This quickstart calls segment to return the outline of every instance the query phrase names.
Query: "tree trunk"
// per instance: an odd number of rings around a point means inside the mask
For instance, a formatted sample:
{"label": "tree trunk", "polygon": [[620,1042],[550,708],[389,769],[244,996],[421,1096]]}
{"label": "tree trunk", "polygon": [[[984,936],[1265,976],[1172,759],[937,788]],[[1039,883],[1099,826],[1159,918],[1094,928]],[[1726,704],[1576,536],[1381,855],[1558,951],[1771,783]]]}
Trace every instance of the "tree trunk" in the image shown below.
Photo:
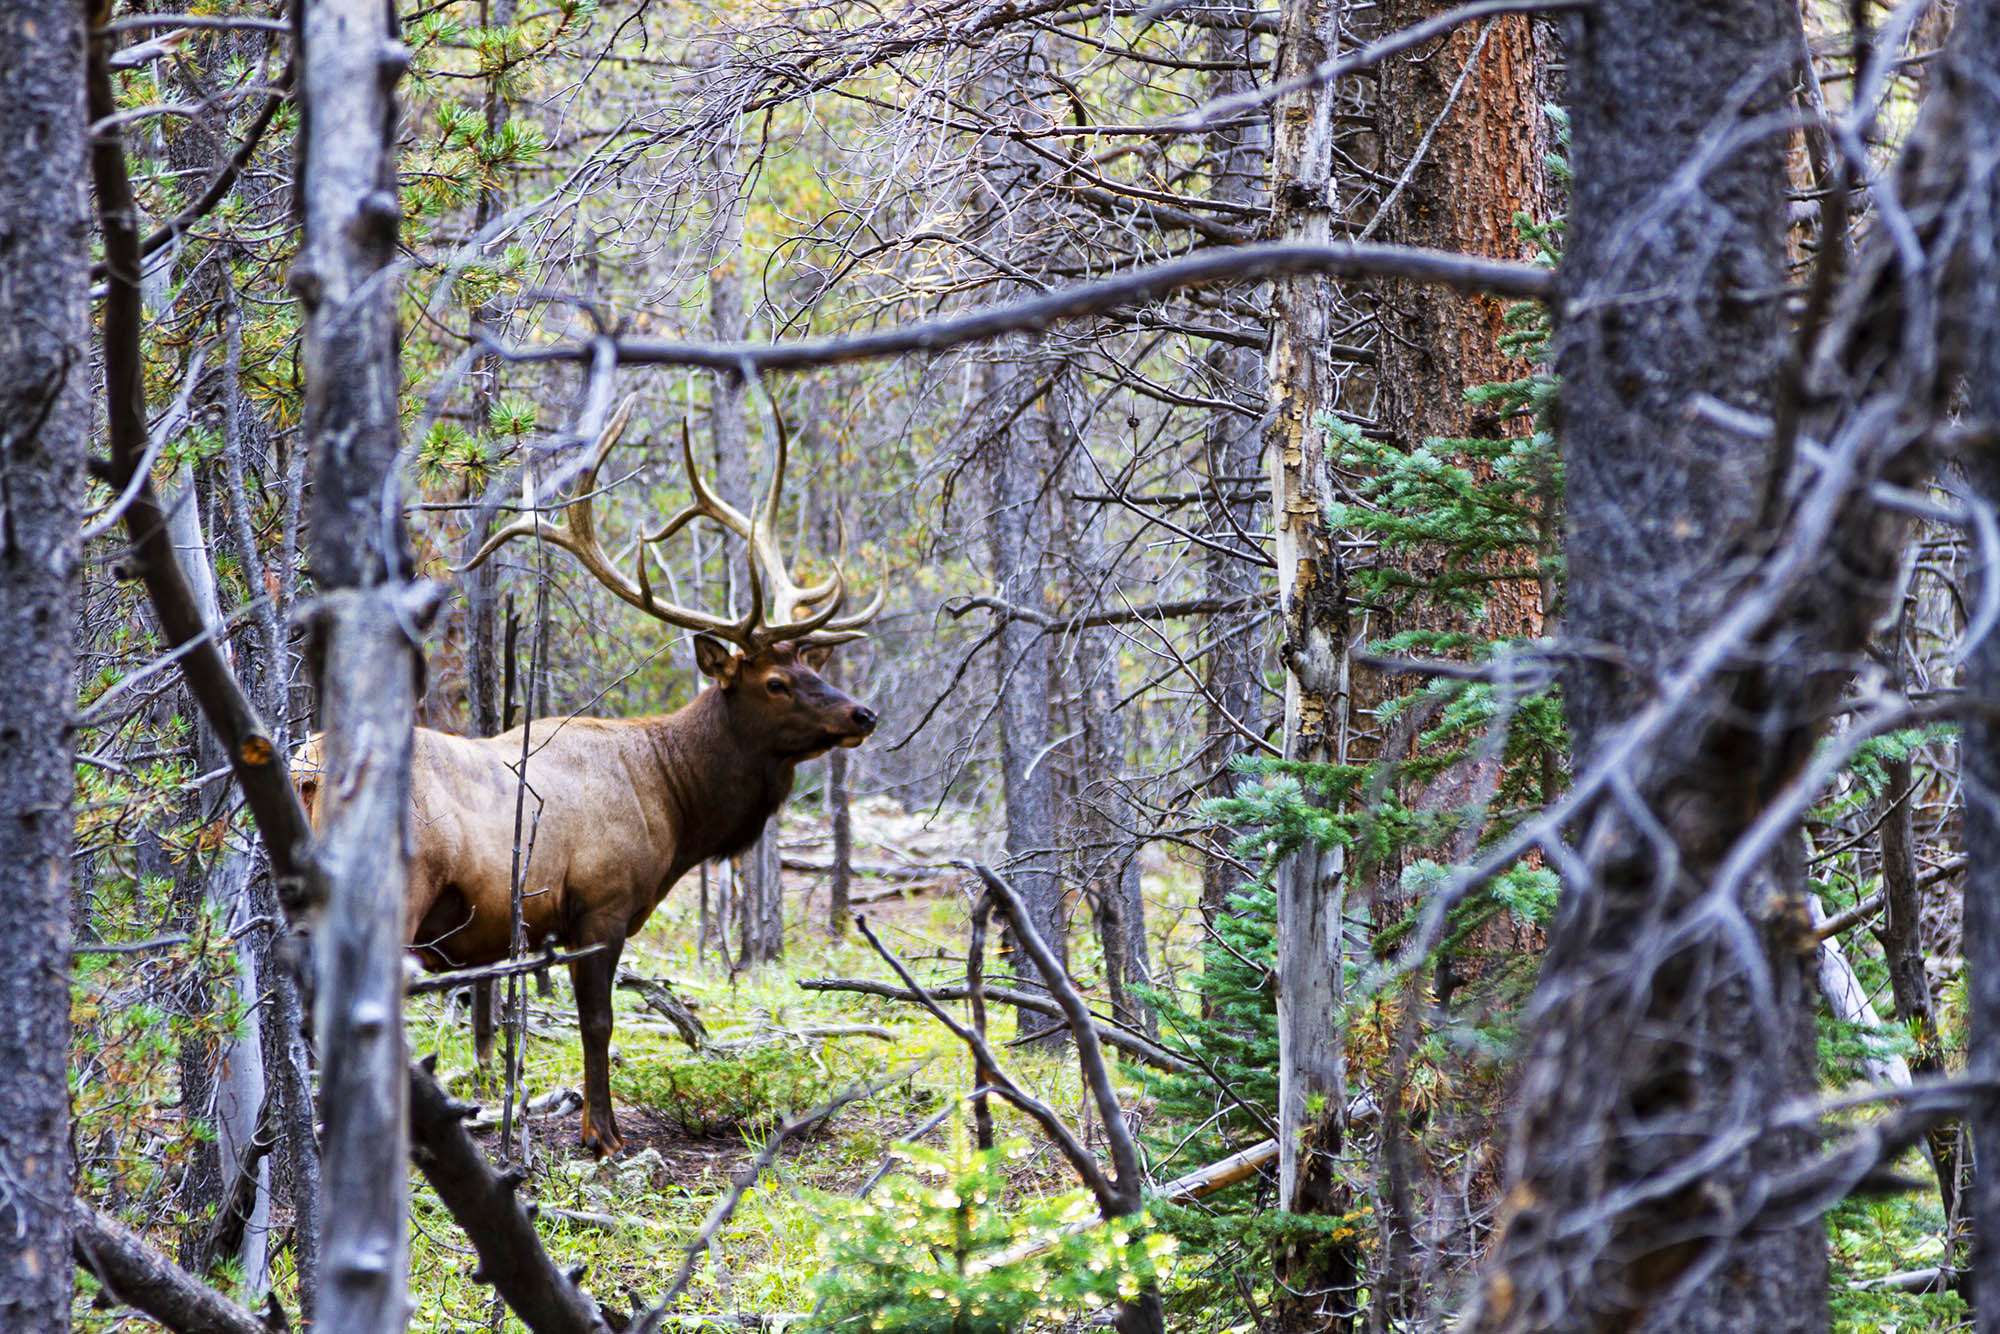
{"label": "tree trunk", "polygon": [[[1727,1220],[1753,1183],[1810,1150],[1809,1138],[1764,1133],[1675,1190],[1664,1183],[1728,1127],[1748,1124],[1812,1086],[1811,952],[1795,949],[1788,924],[1805,918],[1796,865],[1748,876],[1735,894],[1746,930],[1670,928],[1692,913],[1736,839],[1811,747],[1825,685],[1798,661],[1812,650],[1788,641],[1763,672],[1717,673],[1688,725],[1630,765],[1631,798],[1599,805],[1578,837],[1588,864],[1569,877],[1531,1012],[1503,1228],[1489,1259],[1480,1317],[1489,1329],[1824,1330],[1827,1321],[1825,1240],[1818,1220],[1739,1236]],[[1563,684],[1579,771],[1737,595],[1741,551],[1762,525],[1774,460],[1768,446],[1700,424],[1684,408],[1699,393],[1766,415],[1785,355],[1782,139],[1766,134],[1706,168],[1699,209],[1681,204],[1635,235],[1639,213],[1711,136],[1783,105],[1786,53],[1797,50],[1796,12],[1781,0],[1611,0],[1569,29],[1575,190],[1564,269],[1567,317],[1557,344],[1569,523],[1566,639],[1615,646],[1618,654],[1572,663]],[[1766,989],[1756,994],[1741,953],[1754,947]]]}
{"label": "tree trunk", "polygon": [[[1342,567],[1324,516],[1333,495],[1322,415],[1333,407],[1331,365],[1333,291],[1327,279],[1315,276],[1274,281],[1266,381],[1273,404],[1264,444],[1270,476],[1286,673],[1284,754],[1293,761],[1329,763],[1346,759],[1340,702],[1345,690],[1348,637]],[[1345,1099],[1341,931],[1345,861],[1341,849],[1308,843],[1289,854],[1276,870],[1278,959],[1280,1208],[1307,1215],[1340,1212],[1347,1201],[1335,1160],[1342,1145]],[[1270,172],[1274,236],[1289,242],[1328,244],[1334,215],[1332,89],[1306,88],[1288,92],[1273,104]],[[1288,1331],[1344,1327],[1352,1318],[1357,1297],[1346,1249],[1334,1245],[1317,1264],[1305,1244],[1290,1243],[1277,1262],[1286,1289],[1276,1316]],[[1340,45],[1339,0],[1287,0],[1281,10],[1274,79],[1282,84],[1330,59]]]}
{"label": "tree trunk", "polygon": [[[739,131],[733,126],[710,154],[713,186],[709,192],[714,238],[709,277],[710,332],[718,342],[743,341],[748,327],[743,281],[743,240],[744,180],[738,163]],[[758,842],[735,859],[739,931],[739,965],[744,967],[777,960],[783,953],[782,878],[775,816]],[[718,373],[713,387],[712,418],[721,497],[747,514],[751,511],[754,484],[747,416],[747,386],[740,374]],[[733,563],[728,567],[731,591],[748,599],[744,573]],[[792,615],[790,608],[771,608],[773,616]]]}
{"label": "tree trunk", "polygon": [[[998,702],[995,718],[1001,744],[1009,879],[1020,895],[1037,930],[1059,960],[1067,958],[1067,924],[1056,854],[1054,768],[1049,761],[1050,685],[1049,638],[1040,625],[1017,618],[1005,620],[997,642]],[[1010,605],[1040,608],[1045,600],[1044,556],[1049,536],[1050,417],[1045,401],[1020,414],[989,446],[987,462],[991,496],[989,536],[999,600]],[[1014,949],[1011,962],[1017,976],[1031,989],[1043,986],[1040,973],[1024,950]],[[1040,375],[1041,366],[1027,365],[1026,375]],[[1050,1043],[1063,1042],[1061,1032],[1051,1032]]]}
{"label": "tree trunk", "polygon": [[[1518,14],[1464,25],[1423,48],[1384,61],[1377,73],[1372,109],[1381,184],[1371,205],[1351,206],[1346,221],[1363,238],[1498,259],[1517,259],[1524,248],[1513,220],[1547,216],[1536,42],[1532,20]],[[1503,421],[1466,403],[1467,390],[1527,374],[1530,367],[1500,351],[1506,301],[1403,282],[1372,284],[1366,296],[1374,317],[1372,403],[1361,402],[1396,449],[1411,454],[1433,441],[1521,434],[1528,424]],[[1427,1202],[1425,1154],[1400,1115],[1402,1039],[1374,1095],[1392,1114],[1383,1118],[1376,1274],[1371,1283],[1371,1328],[1395,1328],[1413,1317],[1420,1301],[1419,1254],[1427,1244],[1458,1254],[1476,1253],[1480,1239],[1419,1221],[1439,1218],[1440,1200]],[[1476,615],[1420,598],[1405,614],[1377,608],[1361,632],[1371,641],[1409,630],[1462,632],[1495,639],[1529,637],[1541,633],[1540,586],[1530,578],[1492,585]],[[1443,811],[1477,806],[1497,774],[1498,758],[1477,752],[1402,795],[1415,808]],[[1413,897],[1401,888],[1402,857],[1392,857],[1370,868],[1370,915],[1378,934],[1405,920]],[[1356,732],[1414,681],[1355,671],[1345,703]],[[1453,7],[1443,0],[1383,0],[1372,21],[1380,33],[1399,32]],[[1501,955],[1527,948],[1504,918],[1481,929],[1472,949]],[[1376,555],[1420,581],[1440,574],[1443,552]],[[1376,757],[1391,764],[1412,757],[1415,729],[1380,728]],[[1473,823],[1441,858],[1463,861],[1482,832]],[[1424,989],[1411,986],[1405,1003],[1424,1007]],[[1437,988],[1438,1006],[1449,1005],[1449,980]]]}
{"label": "tree trunk", "polygon": [[[2000,635],[1989,631],[1972,649],[1962,673],[1965,693],[1987,708],[1969,714],[1963,733],[1964,842],[1967,859],[1963,892],[1964,950],[1969,1012],[1966,1076],[2000,1082],[2000,721],[1990,709],[2000,698]],[[1962,1209],[1973,1225],[1971,1276],[1978,1334],[2000,1334],[2000,1096],[1976,1098],[1969,1118],[1974,1168]],[[2000,421],[2000,341],[1992,333],[2000,324],[2000,264],[1994,261],[1995,236],[2000,233],[2000,181],[1984,176],[1985,261],[1967,276],[1962,317],[1965,340],[1967,417],[1978,422]],[[1995,96],[1992,68],[2000,48],[2000,7],[1989,2],[1960,5],[1953,40],[1958,51],[1983,55],[1984,81],[1968,80],[1958,94],[1969,99],[1967,123],[1989,128],[2000,123],[2000,96]],[[1976,502],[2000,509],[2000,451],[1987,447],[1966,451],[1964,468]],[[2000,572],[1989,563],[1982,567],[1981,582],[2000,579]]]}
{"label": "tree trunk", "polygon": [[[184,1114],[209,1122],[216,1134],[195,1154],[184,1195],[191,1220],[179,1245],[181,1265],[200,1275],[214,1261],[213,1242],[234,1237],[231,1251],[241,1263],[245,1287],[257,1292],[267,1282],[265,1239],[269,1230],[268,1169],[263,1152],[254,1148],[266,1096],[257,947],[247,938],[236,946],[235,1005],[244,1018],[241,1032],[222,1041],[211,1056],[206,1039],[184,1041],[179,1061]],[[191,920],[200,914],[230,930],[253,917],[249,901],[252,855],[225,838],[213,859],[190,855],[177,872],[176,895]],[[218,630],[224,619],[191,468],[182,468],[182,503],[169,503],[169,527],[206,626]],[[191,823],[225,818],[234,790],[217,782],[190,794],[187,813]],[[203,774],[226,768],[227,760],[212,728],[202,724],[195,729],[196,771]],[[256,1179],[247,1216],[233,1222],[220,1215],[240,1196],[238,1178],[247,1169]],[[203,1013],[213,1010],[214,997],[204,994],[195,998]],[[225,803],[221,815],[212,809],[218,801]]]}
{"label": "tree trunk", "polygon": [[[1211,646],[1205,663],[1206,737],[1198,762],[1210,798],[1231,796],[1235,786],[1227,767],[1232,757],[1255,750],[1249,738],[1263,735],[1264,704],[1260,679],[1264,636],[1253,628],[1256,595],[1264,588],[1260,552],[1249,539],[1260,528],[1253,490],[1259,476],[1259,421],[1266,396],[1263,358],[1253,349],[1216,340],[1202,360],[1211,395],[1235,406],[1214,411],[1203,434],[1204,532],[1212,544],[1203,549],[1203,589],[1207,598],[1241,604],[1241,610],[1213,615],[1206,624]],[[1216,131],[1209,142],[1215,161],[1212,197],[1231,204],[1254,205],[1265,198],[1269,127],[1253,120],[1249,125]],[[1242,28],[1216,27],[1205,42],[1208,60],[1246,65],[1211,76],[1210,97],[1238,96],[1256,87],[1252,69],[1262,41],[1246,22]],[[1243,881],[1241,864],[1227,847],[1233,831],[1219,828],[1208,835],[1216,844],[1203,860],[1202,905],[1204,920],[1212,924]],[[1250,0],[1231,0],[1216,10],[1219,18],[1252,13]]]}
{"label": "tree trunk", "polygon": [[323,0],[302,10],[302,193],[306,240],[291,281],[305,309],[303,433],[315,462],[311,557],[323,598],[318,622],[325,775],[318,790],[316,870],[325,883],[327,908],[313,939],[317,973],[315,1029],[321,1057],[324,1134],[320,1325],[331,1330],[399,1331],[407,1322],[407,1066],[401,1014],[412,734],[422,672],[416,634],[435,610],[435,589],[411,581],[396,466],[399,447],[396,283],[382,271],[394,260],[400,207],[396,191],[394,85],[408,62],[393,6],[382,0]]}
{"label": "tree trunk", "polygon": [[[843,939],[847,934],[851,912],[852,853],[853,847],[851,796],[849,781],[849,754],[847,748],[836,748],[828,754],[825,803],[832,841],[831,855],[832,863],[829,892],[828,933],[835,939]],[[841,688],[843,673],[838,658],[829,663],[827,671],[829,682],[837,688]]]}
{"label": "tree trunk", "polygon": [[[1894,1015],[1916,1043],[1907,1063],[1914,1078],[1935,1079],[1948,1075],[1921,939],[1921,896],[1911,809],[1918,796],[1911,761],[1905,757],[1885,762],[1886,784],[1882,799],[1885,804],[1879,832],[1884,913],[1874,931],[1888,964]],[[1925,1135],[1928,1152],[1939,1183],[1940,1199],[1948,1232],[1958,1219],[1957,1146],[1960,1126],[1954,1119],[1934,1127]]]}
{"label": "tree trunk", "polygon": [[69,1328],[72,1288],[69,1204],[72,1187],[68,1079],[74,681],[84,465],[90,418],[85,393],[90,368],[85,279],[89,244],[79,172],[85,153],[83,5],[0,1],[0,39],[9,49],[8,76],[0,87],[0,269],[0,600],[0,699],[7,701],[0,727],[0,865],[8,876],[8,944],[0,957],[0,1174],[0,1236],[0,1328],[60,1333]]}

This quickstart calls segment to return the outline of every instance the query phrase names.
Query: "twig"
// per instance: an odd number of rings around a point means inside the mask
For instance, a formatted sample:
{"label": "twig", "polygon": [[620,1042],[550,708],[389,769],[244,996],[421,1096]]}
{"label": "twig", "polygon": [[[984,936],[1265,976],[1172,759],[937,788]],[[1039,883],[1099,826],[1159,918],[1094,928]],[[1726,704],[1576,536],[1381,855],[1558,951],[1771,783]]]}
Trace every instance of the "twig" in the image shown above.
{"label": "twig", "polygon": [[[1098,1038],[1156,1068],[1174,1073],[1200,1073],[1198,1066],[1109,1019],[1093,1015]],[[796,984],[803,990],[864,994],[913,1003],[923,1003],[917,992],[869,979],[824,977],[802,979]],[[986,984],[982,990],[986,999],[1060,1019],[1060,1007],[1049,997]],[[968,998],[965,984],[948,984],[930,988],[928,993],[937,1000],[955,1000]]]}

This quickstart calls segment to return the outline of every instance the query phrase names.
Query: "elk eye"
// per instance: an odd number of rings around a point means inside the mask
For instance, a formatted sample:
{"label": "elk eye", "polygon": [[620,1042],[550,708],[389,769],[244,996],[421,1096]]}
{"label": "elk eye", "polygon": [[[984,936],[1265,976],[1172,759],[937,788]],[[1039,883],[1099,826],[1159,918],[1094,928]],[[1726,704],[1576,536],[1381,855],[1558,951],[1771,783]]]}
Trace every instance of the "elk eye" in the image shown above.
{"label": "elk eye", "polygon": [[767,689],[773,696],[781,696],[791,693],[791,687],[784,679],[772,677],[767,682]]}

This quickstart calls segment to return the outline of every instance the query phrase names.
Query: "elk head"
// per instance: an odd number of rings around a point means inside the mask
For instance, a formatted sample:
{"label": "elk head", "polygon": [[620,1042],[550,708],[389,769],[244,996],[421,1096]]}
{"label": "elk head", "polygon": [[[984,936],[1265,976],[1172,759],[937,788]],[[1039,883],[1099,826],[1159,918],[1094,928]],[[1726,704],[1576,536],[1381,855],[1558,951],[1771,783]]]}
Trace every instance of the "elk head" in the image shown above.
{"label": "elk head", "polygon": [[[514,538],[532,536],[570,552],[599,582],[625,602],[667,624],[694,631],[697,665],[722,693],[732,726],[782,760],[808,760],[837,747],[857,746],[875,729],[876,714],[825,680],[820,674],[836,645],[866,636],[860,628],[881,610],[883,590],[861,611],[841,617],[847,587],[839,566],[825,581],[801,587],[792,577],[773,534],[789,452],[788,434],[775,410],[775,459],[766,493],[747,516],[717,495],[700,474],[686,422],[682,427],[683,458],[693,498],[686,507],[637,542],[629,578],[605,550],[595,528],[593,507],[597,474],[628,423],[637,401],[632,395],[621,404],[601,433],[560,524],[534,509],[531,481],[524,478],[524,497],[529,514],[495,533],[463,568],[471,569]],[[726,617],[659,599],[649,579],[647,547],[669,539],[698,519],[707,519],[746,542],[750,605],[740,617]]]}

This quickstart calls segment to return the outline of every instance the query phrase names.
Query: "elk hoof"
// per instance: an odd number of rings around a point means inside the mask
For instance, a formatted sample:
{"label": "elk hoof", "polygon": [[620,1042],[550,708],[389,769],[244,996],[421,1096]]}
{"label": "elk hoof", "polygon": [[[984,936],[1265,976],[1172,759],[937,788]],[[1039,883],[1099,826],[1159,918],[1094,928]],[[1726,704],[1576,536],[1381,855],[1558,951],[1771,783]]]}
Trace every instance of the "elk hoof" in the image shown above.
{"label": "elk hoof", "polygon": [[601,1130],[594,1126],[587,1106],[583,1113],[580,1131],[580,1143],[599,1159],[615,1157],[622,1151],[623,1145],[613,1123]]}

